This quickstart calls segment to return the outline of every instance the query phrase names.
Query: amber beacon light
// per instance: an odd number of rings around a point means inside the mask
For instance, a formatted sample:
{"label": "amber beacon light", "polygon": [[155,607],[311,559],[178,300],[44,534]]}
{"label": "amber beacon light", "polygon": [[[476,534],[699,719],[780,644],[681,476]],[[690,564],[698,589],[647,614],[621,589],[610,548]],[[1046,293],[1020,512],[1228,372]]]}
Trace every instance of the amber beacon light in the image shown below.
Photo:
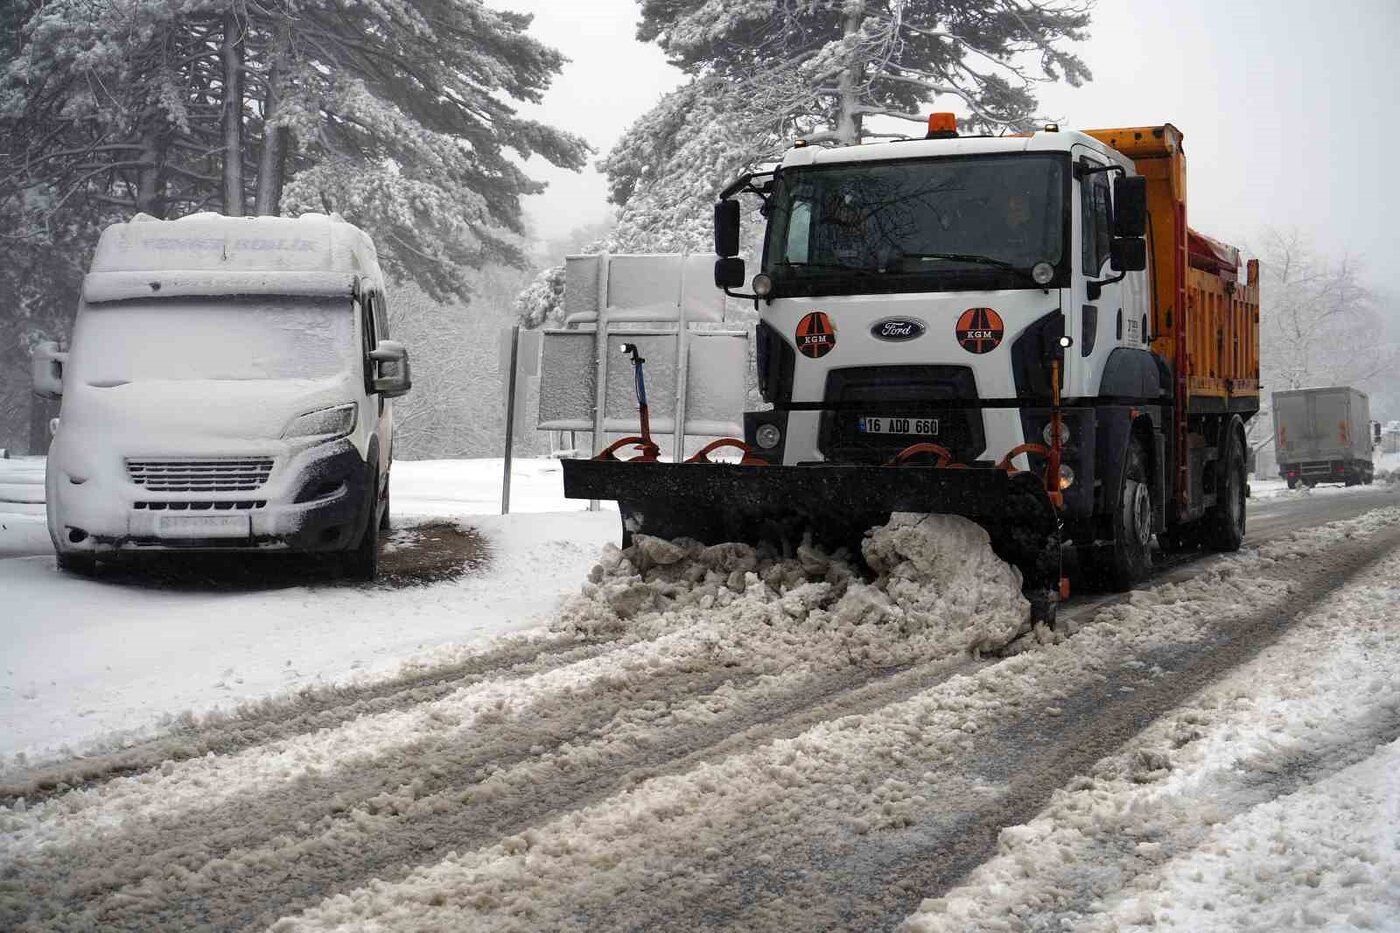
{"label": "amber beacon light", "polygon": [[926,138],[933,139],[956,138],[958,134],[956,116],[950,112],[934,112],[929,115],[928,122],[928,130]]}

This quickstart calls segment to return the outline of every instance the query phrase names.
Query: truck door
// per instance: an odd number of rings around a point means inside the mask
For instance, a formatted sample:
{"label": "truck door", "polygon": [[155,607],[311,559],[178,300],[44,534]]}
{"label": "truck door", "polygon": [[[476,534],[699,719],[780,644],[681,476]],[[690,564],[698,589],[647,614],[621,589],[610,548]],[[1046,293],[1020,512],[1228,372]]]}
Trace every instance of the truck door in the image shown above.
{"label": "truck door", "polygon": [[[1069,305],[1066,309],[1066,331],[1076,341],[1067,354],[1065,393],[1071,396],[1096,396],[1107,355],[1141,325],[1135,318],[1131,331],[1124,318],[1123,285],[1117,282],[1092,288],[1090,284],[1114,276],[1108,262],[1112,233],[1111,172],[1100,171],[1089,174],[1076,173],[1078,190],[1074,211],[1075,235],[1071,242],[1078,245],[1077,267],[1083,274],[1075,276]],[[1101,168],[1108,164],[1103,157],[1082,146],[1075,146],[1076,167]]]}

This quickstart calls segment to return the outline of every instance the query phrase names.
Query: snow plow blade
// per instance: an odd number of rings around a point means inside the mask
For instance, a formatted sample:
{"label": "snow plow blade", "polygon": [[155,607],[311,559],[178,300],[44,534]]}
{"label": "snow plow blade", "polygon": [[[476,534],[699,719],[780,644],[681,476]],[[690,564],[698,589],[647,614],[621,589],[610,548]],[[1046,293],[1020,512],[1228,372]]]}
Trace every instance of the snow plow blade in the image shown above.
{"label": "snow plow blade", "polygon": [[635,532],[668,539],[687,537],[708,544],[736,541],[757,545],[768,543],[781,553],[791,553],[806,535],[829,549],[845,546],[859,560],[861,540],[868,529],[886,523],[893,512],[956,514],[975,521],[988,531],[995,553],[1019,569],[1033,604],[1060,590],[1060,549],[1057,513],[1037,476],[986,468],[952,469],[931,467],[816,464],[791,466],[577,460],[562,460],[566,498],[616,500],[621,511],[624,546]]}

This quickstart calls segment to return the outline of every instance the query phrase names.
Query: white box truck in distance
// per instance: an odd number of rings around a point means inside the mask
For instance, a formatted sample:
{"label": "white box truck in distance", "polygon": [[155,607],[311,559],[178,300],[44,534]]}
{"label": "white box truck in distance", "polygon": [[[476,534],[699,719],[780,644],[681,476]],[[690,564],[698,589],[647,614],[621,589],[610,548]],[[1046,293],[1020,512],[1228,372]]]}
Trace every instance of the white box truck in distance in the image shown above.
{"label": "white box truck in distance", "polygon": [[1310,487],[1320,483],[1344,483],[1348,486],[1372,483],[1374,474],[1373,458],[1374,434],[1370,420],[1368,395],[1351,387],[1325,387],[1274,392],[1272,400],[1276,450],[1280,473],[1291,489],[1301,484]]}
{"label": "white box truck in distance", "polygon": [[63,399],[46,474],[48,524],[61,568],[85,571],[101,560],[144,551],[292,551],[331,553],[350,577],[374,578],[378,564],[378,528],[387,520],[394,398],[410,389],[407,351],[388,336],[383,279],[370,237],[338,216],[230,218],[206,213],[168,222],[141,216],[104,230],[84,283],[69,353],[44,344],[34,356],[35,392]]}

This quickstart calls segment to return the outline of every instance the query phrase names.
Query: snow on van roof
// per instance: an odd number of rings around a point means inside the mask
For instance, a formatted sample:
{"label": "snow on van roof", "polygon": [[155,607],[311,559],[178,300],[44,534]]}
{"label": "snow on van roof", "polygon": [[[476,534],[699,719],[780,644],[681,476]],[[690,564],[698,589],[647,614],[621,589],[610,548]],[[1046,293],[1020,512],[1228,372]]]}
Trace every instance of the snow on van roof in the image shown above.
{"label": "snow on van roof", "polygon": [[130,222],[114,224],[103,231],[83,288],[87,301],[117,300],[158,291],[161,296],[250,292],[308,294],[346,287],[355,275],[381,282],[376,250],[368,235],[336,214],[305,214],[296,218],[270,217],[230,217],[204,211],[174,220],[161,220],[139,213]]}

